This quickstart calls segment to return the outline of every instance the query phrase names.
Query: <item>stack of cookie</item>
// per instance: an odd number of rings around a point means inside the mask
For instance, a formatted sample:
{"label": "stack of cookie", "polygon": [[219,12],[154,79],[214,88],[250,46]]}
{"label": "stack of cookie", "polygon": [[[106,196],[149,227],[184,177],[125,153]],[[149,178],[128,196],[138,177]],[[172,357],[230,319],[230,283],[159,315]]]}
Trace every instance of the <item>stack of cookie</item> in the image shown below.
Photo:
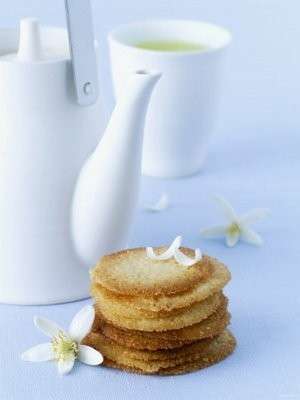
{"label": "stack of cookie", "polygon": [[[85,339],[85,343],[99,350],[104,355],[104,365],[135,372],[153,374],[180,374],[209,366],[223,359],[234,351],[235,339],[226,328],[229,323],[230,315],[227,310],[227,300],[221,291],[230,278],[230,274],[226,267],[215,259],[205,256],[189,268],[180,264],[173,258],[161,261],[154,260],[148,257],[144,247],[119,252],[103,257],[92,272],[92,286],[91,291],[95,301],[96,317],[92,331]],[[182,252],[189,256],[193,256],[193,250],[181,248]],[[157,253],[164,252],[166,248],[156,248]]]}

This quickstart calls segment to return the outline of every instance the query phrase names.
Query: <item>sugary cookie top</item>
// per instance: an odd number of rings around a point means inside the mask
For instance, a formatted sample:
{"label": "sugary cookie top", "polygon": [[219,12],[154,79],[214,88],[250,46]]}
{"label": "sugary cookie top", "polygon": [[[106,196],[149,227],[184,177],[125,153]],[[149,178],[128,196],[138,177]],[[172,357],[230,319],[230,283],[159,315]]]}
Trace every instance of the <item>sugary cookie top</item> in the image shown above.
{"label": "sugary cookie top", "polygon": [[[122,251],[105,256],[101,259],[92,272],[92,282],[100,284],[109,290],[125,295],[143,295],[148,296],[171,295],[189,290],[195,286],[203,279],[209,276],[210,270],[210,258],[205,256],[198,262],[189,268],[181,265],[173,258],[166,260],[155,260],[148,258],[144,247]],[[194,257],[194,251],[187,248],[181,248],[182,252],[191,257]],[[162,247],[154,249],[157,254],[164,252],[167,248]]]}

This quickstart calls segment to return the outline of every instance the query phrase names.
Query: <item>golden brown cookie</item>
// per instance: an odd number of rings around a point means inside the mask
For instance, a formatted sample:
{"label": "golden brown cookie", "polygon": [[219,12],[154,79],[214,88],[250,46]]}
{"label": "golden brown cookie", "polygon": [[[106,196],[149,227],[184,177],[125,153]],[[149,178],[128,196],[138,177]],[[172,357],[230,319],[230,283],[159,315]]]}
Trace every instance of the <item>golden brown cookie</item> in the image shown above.
{"label": "golden brown cookie", "polygon": [[[112,292],[119,294],[135,296],[139,295],[152,297],[160,295],[168,295],[183,292],[189,290],[195,286],[203,279],[209,275],[210,267],[210,258],[205,256],[198,262],[190,267],[185,267],[176,262],[174,258],[162,261],[158,261],[148,258],[146,252],[145,248],[136,248],[134,249],[124,250],[110,255],[104,256],[92,271],[91,274],[92,281],[99,284]],[[194,256],[194,251],[187,248],[180,248],[187,255]],[[162,247],[154,249],[158,253],[163,252],[167,248]]]}
{"label": "golden brown cookie", "polygon": [[236,343],[234,338],[230,332],[226,330],[218,336],[212,339],[205,339],[178,349],[152,352],[134,350],[119,345],[100,334],[90,333],[83,343],[94,347],[104,355],[104,364],[110,366],[135,372],[150,374],[175,374],[188,372],[214,364],[232,353],[235,347]]}
{"label": "golden brown cookie", "polygon": [[124,310],[132,309],[131,314],[138,310],[138,315],[142,317],[149,317],[153,316],[156,318],[158,313],[161,316],[170,314],[177,309],[188,307],[192,304],[203,300],[207,297],[222,290],[222,289],[230,279],[230,273],[226,267],[216,259],[206,256],[205,259],[208,267],[206,277],[200,280],[197,285],[190,290],[173,295],[163,295],[152,297],[137,295],[121,295],[106,289],[98,283],[98,281],[92,283],[92,294],[97,299],[99,296],[104,297],[106,302],[113,303],[115,310],[118,306],[120,309],[119,314]]}
{"label": "golden brown cookie", "polygon": [[[105,336],[121,345],[135,349],[140,350],[149,350],[153,351],[156,350],[177,348],[182,346],[194,342],[191,340],[183,341],[179,341],[164,339],[159,338],[161,337],[154,337],[150,338],[141,334],[133,334],[137,331],[123,330],[112,325],[106,322],[100,318],[96,318],[94,323],[93,332],[97,333],[98,332],[102,333]],[[159,335],[159,332],[154,332],[158,335]]]}
{"label": "golden brown cookie", "polygon": [[220,292],[208,297],[202,301],[194,304],[188,308],[185,308],[181,314],[177,314],[176,316],[162,317],[156,319],[138,318],[127,318],[118,314],[113,312],[110,306],[102,303],[96,303],[95,306],[96,311],[101,313],[107,321],[118,327],[129,329],[144,331],[163,331],[175,329],[178,329],[195,324],[203,320],[213,313],[221,304],[224,298],[223,294]]}
{"label": "golden brown cookie", "polygon": [[109,338],[125,346],[137,349],[146,349],[151,350],[176,348],[192,342],[198,340],[218,335],[226,328],[230,321],[230,314],[226,311],[227,304],[227,300],[225,297],[221,305],[211,316],[197,324],[192,325],[181,329],[161,332],[150,332],[120,329],[105,321],[102,316],[97,313],[93,327],[93,331],[95,332],[99,331]]}
{"label": "golden brown cookie", "polygon": [[114,297],[107,294],[108,291],[98,286],[96,288],[92,286],[90,291],[91,295],[94,299],[97,304],[101,304],[101,307],[105,307],[105,308],[110,310],[113,314],[127,318],[139,319],[140,318],[153,319],[157,319],[167,317],[175,316],[182,313],[187,312],[190,306],[179,308],[175,308],[171,310],[154,311],[150,311],[130,306],[123,301],[118,299],[116,300]]}

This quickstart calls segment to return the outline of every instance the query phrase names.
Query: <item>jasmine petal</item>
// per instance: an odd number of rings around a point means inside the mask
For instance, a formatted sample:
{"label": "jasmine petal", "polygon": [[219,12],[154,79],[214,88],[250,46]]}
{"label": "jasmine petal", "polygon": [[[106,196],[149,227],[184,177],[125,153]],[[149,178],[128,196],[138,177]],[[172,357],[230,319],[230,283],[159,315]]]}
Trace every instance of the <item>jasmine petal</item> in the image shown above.
{"label": "jasmine petal", "polygon": [[260,246],[263,244],[263,240],[261,236],[251,229],[247,228],[244,228],[242,234],[241,239],[246,242],[253,245]]}
{"label": "jasmine petal", "polygon": [[201,232],[201,236],[208,239],[224,237],[226,233],[227,227],[224,225],[218,225],[220,226],[216,226],[202,230]]}
{"label": "jasmine petal", "polygon": [[45,318],[39,317],[35,316],[37,317],[34,317],[34,322],[35,326],[47,336],[52,337],[57,335],[64,330],[60,327],[54,322]]}
{"label": "jasmine petal", "polygon": [[178,235],[169,247],[164,253],[158,255],[154,253],[154,251],[152,247],[148,247],[146,248],[146,252],[148,257],[154,260],[166,260],[172,258],[174,255],[175,250],[179,248],[181,244],[182,240],[182,237]]}
{"label": "jasmine petal", "polygon": [[236,220],[237,218],[235,211],[232,206],[224,197],[220,196],[214,196],[215,200],[219,205],[225,217],[230,221]]}
{"label": "jasmine petal", "polygon": [[75,359],[71,359],[67,360],[64,360],[58,361],[58,371],[60,375],[64,375],[69,373],[72,369],[74,365]]}
{"label": "jasmine petal", "polygon": [[81,309],[73,318],[69,327],[69,334],[72,339],[77,342],[81,342],[84,337],[89,333],[92,327],[95,316],[95,312],[93,307],[89,305]]}
{"label": "jasmine petal", "polygon": [[239,239],[240,234],[238,233],[240,232],[234,232],[236,233],[227,234],[226,237],[226,243],[228,247],[234,247],[237,243]]}
{"label": "jasmine petal", "polygon": [[79,345],[79,352],[78,359],[82,362],[89,365],[98,365],[102,363],[103,361],[103,356],[97,351],[91,347],[86,345]]}
{"label": "jasmine petal", "polygon": [[195,254],[194,258],[191,258],[183,253],[179,249],[175,250],[174,256],[177,262],[182,265],[188,267],[192,266],[193,265],[202,259],[202,254],[200,250],[199,248],[195,249]]}
{"label": "jasmine petal", "polygon": [[159,200],[153,205],[149,205],[145,207],[145,210],[151,212],[160,212],[168,208],[169,206],[169,198],[167,194],[168,193],[162,193],[162,194]]}
{"label": "jasmine petal", "polygon": [[256,208],[241,216],[241,220],[242,220],[244,224],[251,224],[256,222],[265,218],[270,214],[270,210],[265,208]]}
{"label": "jasmine petal", "polygon": [[23,361],[40,362],[49,361],[54,359],[54,352],[53,354],[51,343],[43,343],[33,347],[22,353],[21,357]]}

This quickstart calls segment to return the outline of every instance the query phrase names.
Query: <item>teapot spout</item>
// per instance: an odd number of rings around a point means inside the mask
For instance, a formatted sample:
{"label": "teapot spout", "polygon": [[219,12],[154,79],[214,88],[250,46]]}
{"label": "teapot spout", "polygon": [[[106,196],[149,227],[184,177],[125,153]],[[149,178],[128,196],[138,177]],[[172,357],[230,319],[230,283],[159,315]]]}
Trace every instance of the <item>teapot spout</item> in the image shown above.
{"label": "teapot spout", "polygon": [[139,71],[132,75],[117,103],[103,137],[93,153],[85,163],[78,178],[73,198],[71,222],[72,237],[77,253],[87,267],[91,267],[104,255],[127,247],[127,241],[137,205],[140,183],[144,126],[146,113],[152,92],[161,75],[145,71]]}

